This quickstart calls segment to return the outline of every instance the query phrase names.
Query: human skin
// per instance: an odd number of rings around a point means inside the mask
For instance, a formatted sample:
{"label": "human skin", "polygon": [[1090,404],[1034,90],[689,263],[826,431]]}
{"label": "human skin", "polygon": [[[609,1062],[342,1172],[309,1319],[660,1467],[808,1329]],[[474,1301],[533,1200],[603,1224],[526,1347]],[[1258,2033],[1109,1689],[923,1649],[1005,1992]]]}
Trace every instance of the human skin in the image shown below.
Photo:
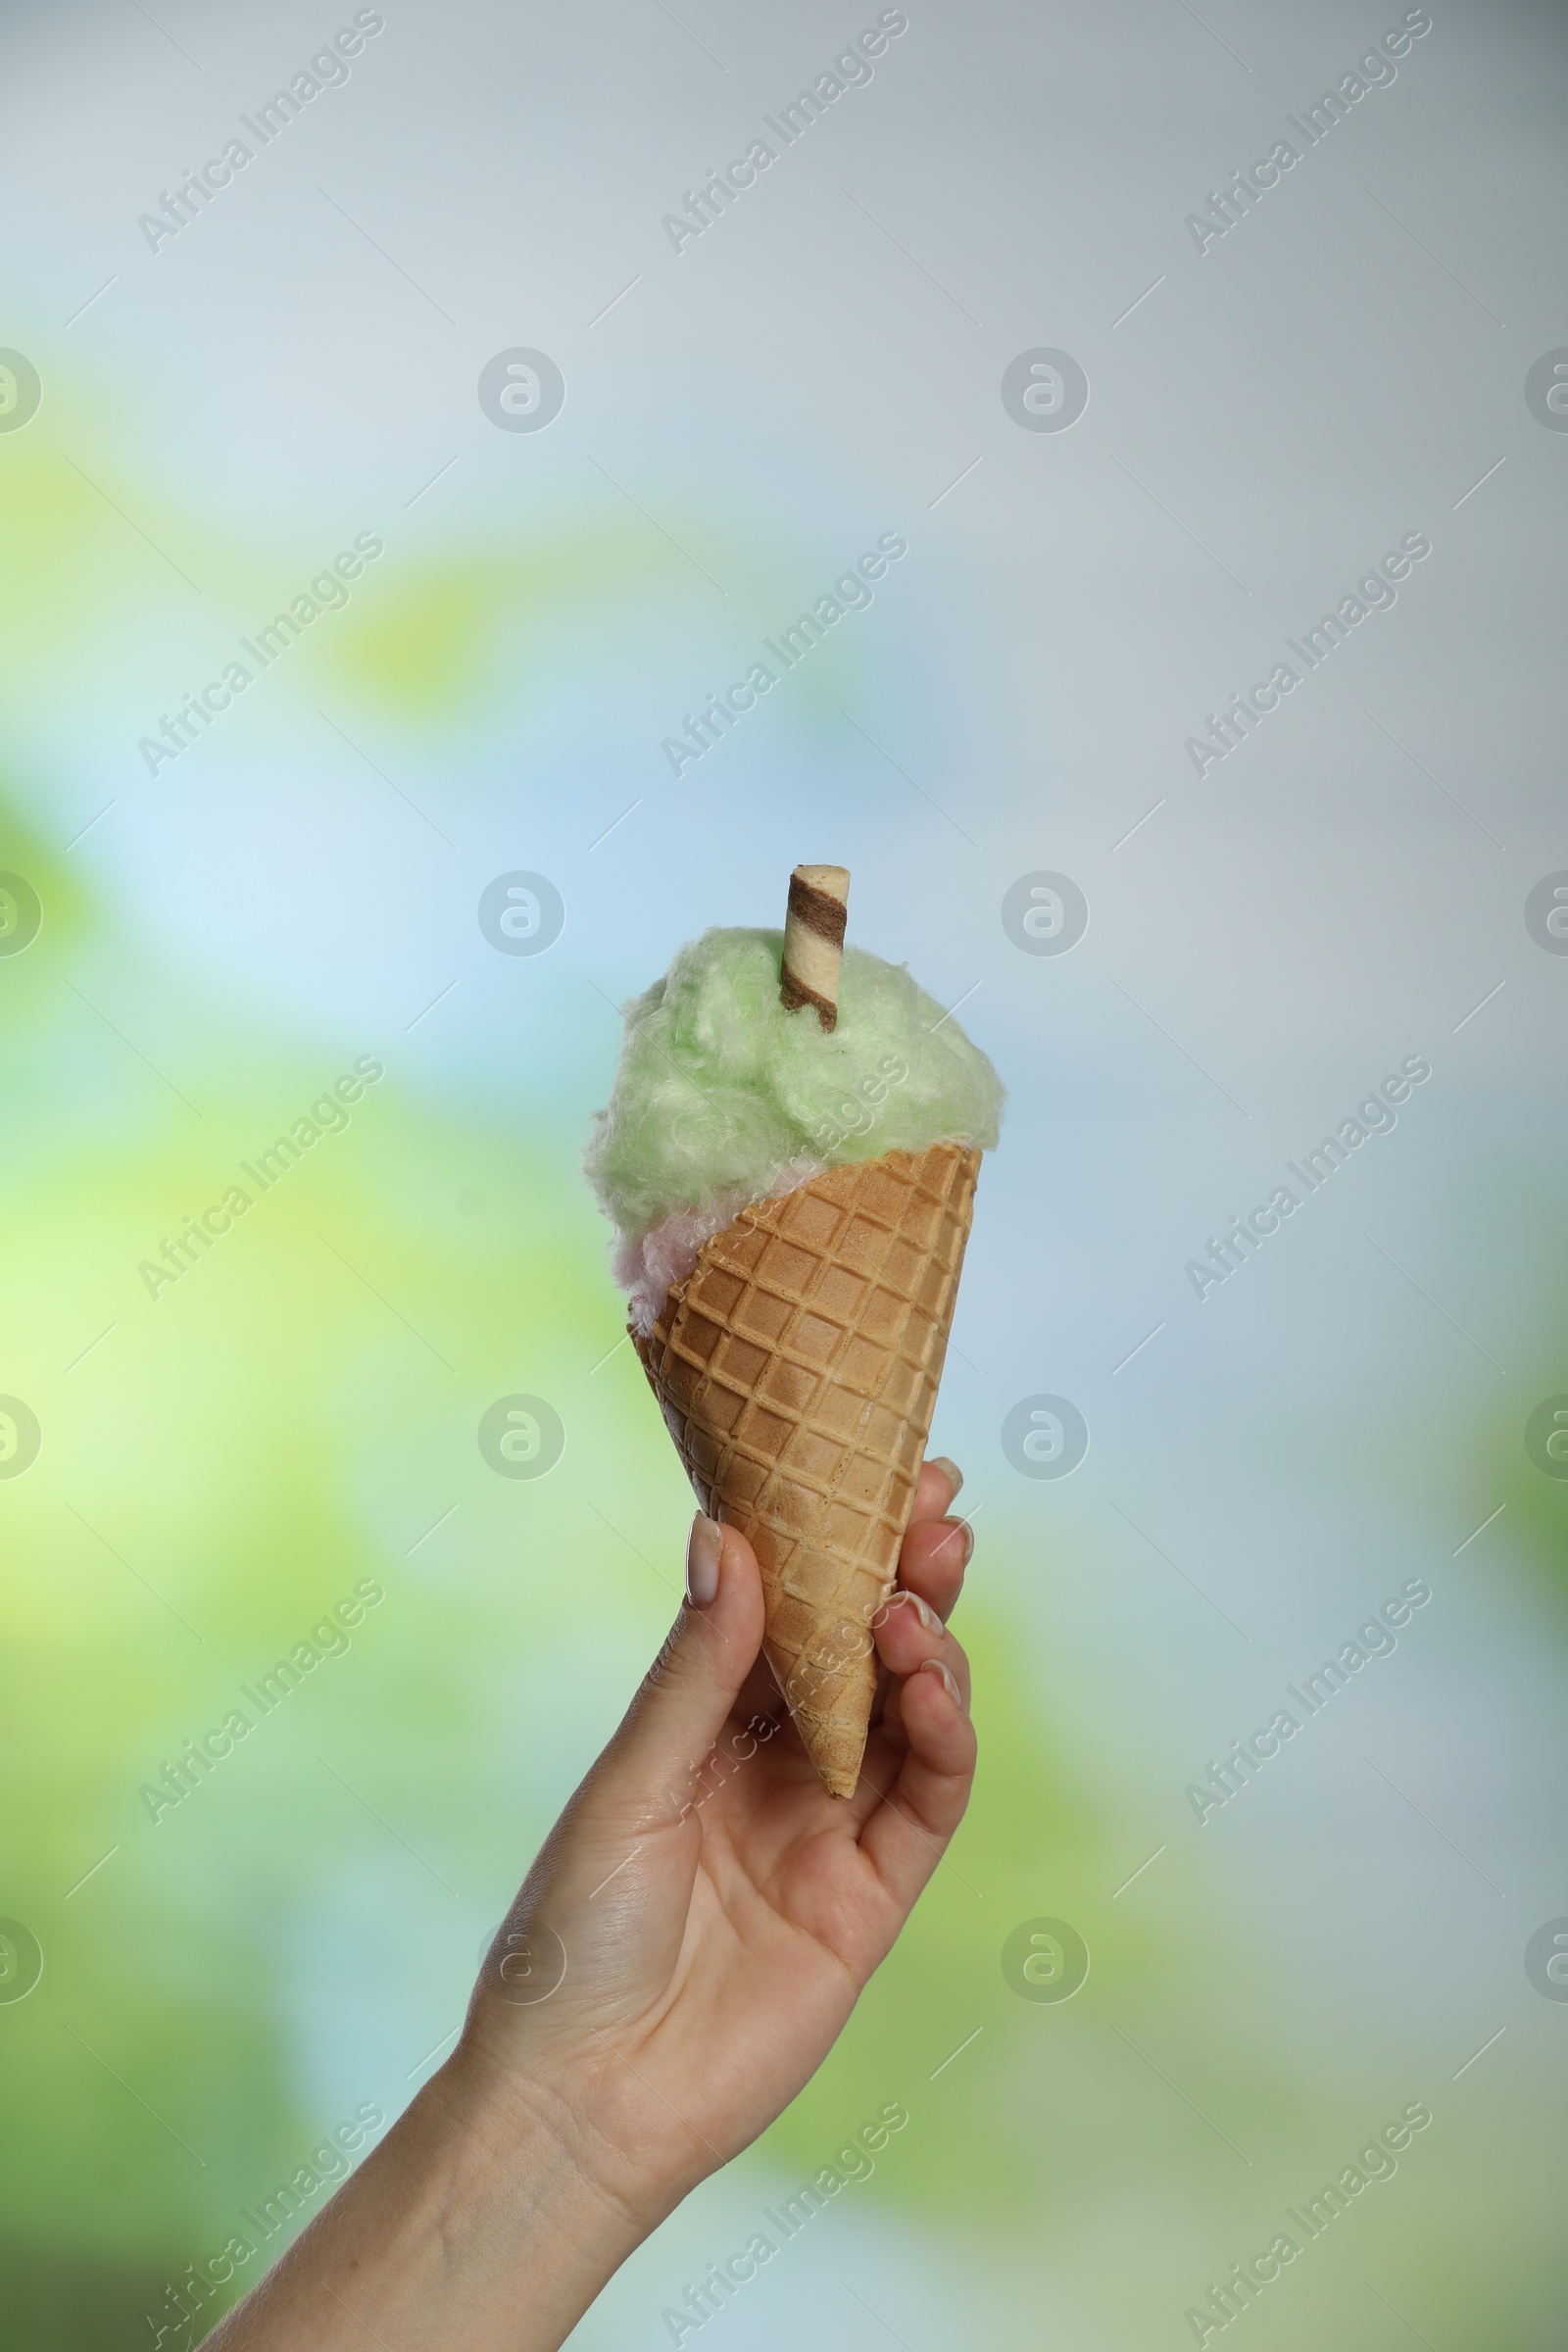
{"label": "human skin", "polygon": [[760,1652],[764,1607],[756,1557],[742,1534],[698,1515],[688,1550],[687,1600],[619,1728],[569,1802],[532,1866],[485,1961],[456,2051],[264,2279],[204,2341],[215,2352],[555,2352],[615,2270],[696,2184],[747,2147],[819,2067],[942,1856],[966,1807],[976,1759],[966,1657],[947,1628],[973,1544],[968,1524],[947,1517],[961,1479],[951,1463],[923,1467],[894,1594],[872,1629],[883,1672],[860,1782],[852,1800],[830,1798],[807,1756]]}

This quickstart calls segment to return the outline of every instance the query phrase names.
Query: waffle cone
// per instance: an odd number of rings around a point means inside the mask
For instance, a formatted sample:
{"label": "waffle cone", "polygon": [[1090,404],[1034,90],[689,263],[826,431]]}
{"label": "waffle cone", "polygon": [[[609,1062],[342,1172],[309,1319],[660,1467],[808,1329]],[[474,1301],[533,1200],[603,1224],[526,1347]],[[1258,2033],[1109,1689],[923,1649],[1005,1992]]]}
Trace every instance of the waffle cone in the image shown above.
{"label": "waffle cone", "polygon": [[953,1142],[914,1154],[901,1151],[835,1168],[781,1196],[756,1200],[703,1246],[691,1276],[669,1290],[652,1332],[633,1341],[703,1510],[742,1529],[757,1551],[765,1593],[765,1651],[818,1774],[835,1796],[856,1790],[878,1672],[869,1627],[892,1591],[931,1422],[970,1222],[981,1152]]}

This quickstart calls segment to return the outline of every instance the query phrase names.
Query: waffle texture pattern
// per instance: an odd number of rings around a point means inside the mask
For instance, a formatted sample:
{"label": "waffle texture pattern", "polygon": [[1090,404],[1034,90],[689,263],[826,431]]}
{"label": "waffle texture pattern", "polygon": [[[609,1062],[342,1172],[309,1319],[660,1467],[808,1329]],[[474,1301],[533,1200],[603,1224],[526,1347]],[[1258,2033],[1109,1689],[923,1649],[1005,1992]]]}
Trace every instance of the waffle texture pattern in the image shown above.
{"label": "waffle texture pattern", "polygon": [[933,1413],[971,1218],[980,1151],[952,1142],[835,1167],[781,1196],[754,1201],[703,1245],[691,1276],[670,1289],[651,1333],[631,1336],[703,1510],[741,1528],[758,1552],[766,1599],[765,1650],[813,1763],[832,1793],[849,1797],[858,1784],[877,1676],[869,1626],[892,1591]]}

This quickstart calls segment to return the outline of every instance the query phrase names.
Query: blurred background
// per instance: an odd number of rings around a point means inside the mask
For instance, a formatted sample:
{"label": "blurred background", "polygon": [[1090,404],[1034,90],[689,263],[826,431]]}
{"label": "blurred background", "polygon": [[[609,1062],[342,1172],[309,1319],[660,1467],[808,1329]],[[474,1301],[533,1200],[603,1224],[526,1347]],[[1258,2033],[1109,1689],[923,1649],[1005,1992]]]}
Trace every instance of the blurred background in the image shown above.
{"label": "blurred background", "polygon": [[[995,1058],[1011,1099],[987,1169],[932,1446],[960,1459],[979,1542],[960,1628],[974,1654],[983,1773],[964,1830],[826,2067],[775,2128],[643,2247],[571,2339],[594,2352],[673,2341],[667,2310],[889,2101],[909,2125],[702,2333],[754,2346],[1043,2342],[1127,2352],[1216,2337],[1211,2289],[1286,2231],[1301,2252],[1245,2312],[1251,2345],[1521,2352],[1561,2341],[1568,1914],[1560,1821],[1568,1650],[1563,1016],[1568,988],[1561,629],[1568,317],[1562,303],[1564,21],[1547,5],[1049,7],[606,0],[564,9],[88,1],[5,14],[0,177],[13,229],[0,365],[0,932],[4,1298],[0,1334],[0,2341],[22,2350],[193,2343],[328,2192],[336,2128],[376,2137],[451,2046],[482,1943],[668,1627],[692,1500],[630,1348],[578,1155],[614,1066],[618,1007],[709,923],[777,923],[795,860],[852,867],[851,939],[910,968]],[[886,533],[908,549],[787,675],[765,649]],[[1433,2119],[1316,2238],[1289,2219],[1411,2106]],[[519,1396],[547,1406],[537,1476],[501,1475],[483,1416]],[[1218,1283],[1188,1270],[1282,1185],[1300,1205]],[[1300,1728],[1221,1805],[1191,1792],[1282,1708]],[[760,660],[778,683],[698,759],[690,720]],[[1413,1583],[1431,1594],[1377,1656],[1355,1632]],[[1376,1133],[1355,1107],[1413,1061],[1431,1068]],[[1266,715],[1225,718],[1280,663],[1298,680]],[[1329,1136],[1345,1160],[1312,1194],[1286,1168]],[[264,1715],[257,1684],[304,1643],[311,1664]],[[1313,1716],[1290,1694],[1331,1658],[1344,1683]],[[361,1065],[346,1122],[314,1104]]]}

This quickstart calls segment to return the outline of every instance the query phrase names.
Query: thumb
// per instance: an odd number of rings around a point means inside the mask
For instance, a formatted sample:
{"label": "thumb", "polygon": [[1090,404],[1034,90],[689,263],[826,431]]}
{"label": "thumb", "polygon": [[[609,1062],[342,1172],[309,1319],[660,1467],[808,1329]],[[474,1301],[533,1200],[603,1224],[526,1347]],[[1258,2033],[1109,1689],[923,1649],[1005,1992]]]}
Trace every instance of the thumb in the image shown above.
{"label": "thumb", "polygon": [[716,1741],[760,1649],[764,1617],[760,1575],[753,1548],[740,1530],[698,1514],[692,1525],[687,1557],[687,1596],[662,1649],[593,1775],[594,1798],[628,1807],[636,1816],[661,1815],[672,1795],[677,1815],[688,1798],[694,1776]]}

